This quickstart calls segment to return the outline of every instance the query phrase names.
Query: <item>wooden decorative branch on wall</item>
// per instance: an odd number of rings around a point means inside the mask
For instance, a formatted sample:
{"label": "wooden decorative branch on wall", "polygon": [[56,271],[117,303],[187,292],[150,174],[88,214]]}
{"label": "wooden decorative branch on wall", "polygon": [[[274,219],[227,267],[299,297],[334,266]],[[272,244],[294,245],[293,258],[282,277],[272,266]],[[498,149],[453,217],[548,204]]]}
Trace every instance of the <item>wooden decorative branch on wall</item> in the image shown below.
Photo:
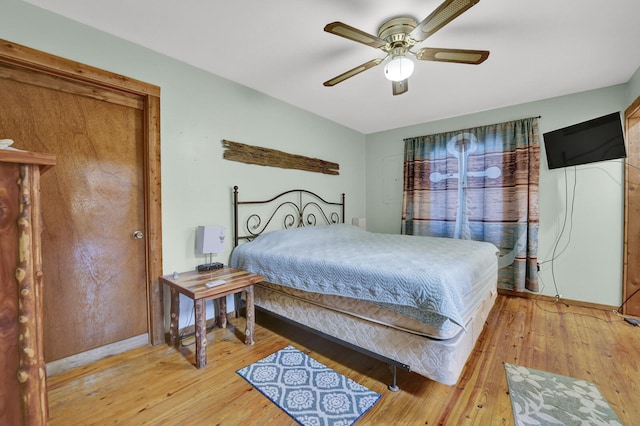
{"label": "wooden decorative branch on wall", "polygon": [[226,148],[223,155],[223,159],[251,164],[301,170],[316,172],[333,175],[339,175],[339,164],[318,159],[288,153],[272,149],[249,145],[226,140],[222,140],[223,147]]}

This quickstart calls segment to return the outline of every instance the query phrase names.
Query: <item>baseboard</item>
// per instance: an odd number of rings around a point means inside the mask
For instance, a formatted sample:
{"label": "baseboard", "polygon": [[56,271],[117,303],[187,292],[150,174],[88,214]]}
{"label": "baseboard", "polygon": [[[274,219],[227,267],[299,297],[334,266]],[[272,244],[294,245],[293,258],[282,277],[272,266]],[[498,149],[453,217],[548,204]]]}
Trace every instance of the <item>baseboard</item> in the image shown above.
{"label": "baseboard", "polygon": [[149,344],[149,335],[147,333],[120,341],[91,350],[47,363],[46,366],[47,376],[52,376],[69,370],[81,366],[91,363],[111,355],[115,355]]}
{"label": "baseboard", "polygon": [[[498,294],[506,296],[514,297],[518,297],[538,300],[550,302],[556,302],[556,298],[552,296],[543,295],[529,292],[518,292],[510,290],[498,289]],[[619,306],[606,305],[574,300],[562,298],[560,300],[568,305],[577,306],[602,310],[608,311],[617,310]]]}

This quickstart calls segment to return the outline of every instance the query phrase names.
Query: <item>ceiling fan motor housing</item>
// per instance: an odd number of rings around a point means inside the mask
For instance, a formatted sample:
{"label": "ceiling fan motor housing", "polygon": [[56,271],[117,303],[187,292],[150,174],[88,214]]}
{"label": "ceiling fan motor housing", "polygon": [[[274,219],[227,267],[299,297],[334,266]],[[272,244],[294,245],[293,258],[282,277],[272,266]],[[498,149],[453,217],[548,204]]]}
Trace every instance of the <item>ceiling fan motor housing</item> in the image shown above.
{"label": "ceiling fan motor housing", "polygon": [[415,19],[408,17],[397,17],[384,22],[379,28],[378,33],[378,37],[386,41],[388,45],[381,49],[393,54],[399,54],[392,51],[402,48],[404,54],[416,42],[407,36],[415,29],[418,23]]}

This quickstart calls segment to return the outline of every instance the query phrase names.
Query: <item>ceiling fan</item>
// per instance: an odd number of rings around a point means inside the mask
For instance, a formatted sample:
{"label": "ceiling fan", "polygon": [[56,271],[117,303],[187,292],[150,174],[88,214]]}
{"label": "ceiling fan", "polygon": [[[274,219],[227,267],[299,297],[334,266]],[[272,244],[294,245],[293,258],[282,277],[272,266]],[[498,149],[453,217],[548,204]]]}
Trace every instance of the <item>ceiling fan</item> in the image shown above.
{"label": "ceiling fan", "polygon": [[339,75],[323,83],[327,87],[333,86],[386,61],[384,72],[387,79],[392,81],[393,96],[405,93],[408,89],[408,77],[412,74],[414,66],[413,61],[407,56],[412,56],[420,60],[473,64],[477,65],[485,61],[491,52],[484,50],[452,49],[442,48],[422,48],[416,51],[410,49],[425,40],[478,2],[480,0],[446,0],[420,23],[410,17],[399,17],[388,20],[381,25],[377,37],[341,22],[334,22],[325,26],[325,31],[381,50],[386,53],[385,57],[371,60]]}

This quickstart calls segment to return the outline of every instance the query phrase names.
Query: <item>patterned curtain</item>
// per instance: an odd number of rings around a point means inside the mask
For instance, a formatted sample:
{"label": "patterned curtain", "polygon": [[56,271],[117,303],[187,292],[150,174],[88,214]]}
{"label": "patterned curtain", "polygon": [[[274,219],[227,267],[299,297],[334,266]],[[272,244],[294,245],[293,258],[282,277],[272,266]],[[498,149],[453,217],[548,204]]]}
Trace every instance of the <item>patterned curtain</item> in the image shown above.
{"label": "patterned curtain", "polygon": [[487,241],[500,248],[499,288],[520,291],[527,290],[538,291],[537,264],[537,241],[539,221],[538,204],[539,152],[538,118],[531,118],[458,131],[405,139],[404,188],[402,222],[402,233]]}

